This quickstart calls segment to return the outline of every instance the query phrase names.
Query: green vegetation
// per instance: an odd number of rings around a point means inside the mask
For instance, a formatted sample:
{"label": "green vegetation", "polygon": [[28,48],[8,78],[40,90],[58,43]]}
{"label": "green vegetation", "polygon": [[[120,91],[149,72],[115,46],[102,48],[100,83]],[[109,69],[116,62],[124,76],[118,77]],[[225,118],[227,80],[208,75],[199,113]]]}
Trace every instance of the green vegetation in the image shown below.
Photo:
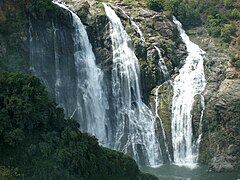
{"label": "green vegetation", "polygon": [[141,180],[148,179],[156,179],[155,177],[147,174],[140,173],[135,161],[128,156],[122,153],[107,149],[99,146],[96,138],[79,131],[79,124],[73,119],[65,119],[62,108],[57,108],[56,104],[48,98],[48,94],[44,87],[41,83],[39,79],[34,76],[17,73],[1,73],[0,76],[0,179],[70,179],[75,180],[97,179],[112,180],[110,179],[128,180],[137,179]]}
{"label": "green vegetation", "polygon": [[[208,30],[209,34],[213,37],[217,39],[218,44],[226,49],[229,54],[232,58],[232,64],[240,69],[240,42],[237,41],[240,39],[240,4],[238,0],[213,0],[215,1],[199,0],[148,0],[147,3],[148,8],[159,12],[163,12],[168,15],[175,15],[182,23],[185,28],[191,28],[197,26],[204,25]],[[230,44],[230,48],[228,48]]]}
{"label": "green vegetation", "polygon": [[86,18],[89,13],[90,4],[89,6],[88,2],[83,2],[81,8],[77,13],[77,15],[81,18]]}
{"label": "green vegetation", "polygon": [[57,6],[53,4],[51,0],[30,0],[26,1],[24,5],[25,5],[26,9],[31,13],[33,13],[37,15],[39,17],[40,15],[40,18],[45,16],[46,15],[56,15],[60,14],[57,12],[59,12]]}
{"label": "green vegetation", "polygon": [[182,22],[185,27],[189,27],[201,25],[201,19],[200,14],[196,7],[191,5],[191,4],[183,0],[177,1],[179,0],[148,0],[147,5],[150,9],[160,12],[164,12],[168,15],[174,15]]}

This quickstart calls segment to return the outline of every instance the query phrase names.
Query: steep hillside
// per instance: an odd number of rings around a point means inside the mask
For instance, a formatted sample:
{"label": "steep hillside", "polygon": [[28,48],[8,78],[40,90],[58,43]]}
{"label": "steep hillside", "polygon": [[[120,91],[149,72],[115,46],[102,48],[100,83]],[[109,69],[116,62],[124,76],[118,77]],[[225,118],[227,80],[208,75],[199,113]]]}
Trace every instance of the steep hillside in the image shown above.
{"label": "steep hillside", "polygon": [[[99,146],[96,138],[79,131],[80,126],[74,119],[65,119],[63,111],[48,97],[48,93],[45,88],[36,77],[29,75],[25,75],[18,73],[1,73],[0,78],[0,122],[1,126],[0,131],[1,146],[0,179],[97,179],[156,179],[154,176],[141,173],[135,161],[127,155],[114,151]],[[1,71],[18,71],[29,72],[29,43],[30,38],[28,33],[32,31],[29,18],[36,19],[35,23],[39,22],[45,24],[44,28],[49,28],[48,21],[52,18],[61,19],[64,25],[64,20],[68,15],[58,10],[50,1],[46,1],[14,3],[13,1],[6,1],[5,3],[1,2],[1,33],[3,40],[1,45],[2,51],[0,62],[1,62]],[[13,41],[20,42],[15,44],[10,43]],[[66,22],[64,26],[69,26]],[[17,27],[12,29],[13,25]]]}
{"label": "steep hillside", "polygon": [[[203,131],[199,162],[209,164],[211,170],[219,171],[240,169],[240,133],[239,128],[240,118],[240,95],[239,91],[240,83],[240,57],[239,53],[240,49],[239,33],[240,4],[238,0],[210,1],[189,0],[173,1],[164,0],[132,1],[104,0],[98,1],[92,0],[88,1],[64,0],[67,5],[78,15],[85,26],[95,54],[97,66],[103,71],[103,79],[105,79],[105,92],[108,96],[109,108],[107,112],[112,124],[114,124],[114,104],[111,92],[112,86],[112,75],[113,57],[109,21],[105,13],[102,2],[107,2],[114,9],[131,38],[129,45],[135,52],[140,64],[142,98],[145,104],[160,116],[156,121],[156,131],[160,144],[164,142],[160,119],[161,119],[166,133],[167,146],[172,159],[173,155],[171,131],[172,101],[173,94],[172,81],[165,80],[173,80],[179,73],[179,69],[183,66],[187,54],[185,46],[180,37],[176,27],[172,21],[172,15],[176,16],[183,24],[192,40],[207,52],[204,62],[207,85],[204,93],[205,99],[205,109],[203,119]],[[55,6],[49,0],[16,2],[12,0],[0,1],[0,71],[19,71],[36,73],[29,59],[34,59],[38,66],[42,68],[43,76],[39,76],[46,86],[51,97],[55,99],[55,73],[57,68],[54,57],[59,57],[62,68],[67,75],[70,71],[70,82],[76,82],[73,60],[74,50],[72,36],[73,28],[71,24],[71,18],[65,10]],[[78,167],[78,162],[73,161],[71,157],[78,158],[74,153],[67,155],[55,169],[55,157],[60,155],[53,152],[45,143],[53,143],[56,148],[56,142],[49,142],[45,139],[36,135],[37,143],[43,145],[42,152],[34,146],[41,158],[45,158],[47,164],[59,176],[58,169],[65,167],[64,160],[72,166],[67,173],[71,175],[72,170],[76,173],[80,169],[86,167]],[[104,158],[95,162],[106,161],[105,157],[119,160],[121,168],[125,168],[125,161],[121,160],[127,157],[112,151],[100,148],[97,144],[95,139],[76,131],[77,125],[73,127],[73,136],[80,139],[87,138],[92,144],[87,143],[87,150],[94,146]],[[199,134],[199,117],[201,113],[201,105],[197,96],[193,110],[193,135],[196,139]],[[136,178],[139,174],[137,167],[132,160],[127,158],[127,167],[135,169],[131,177]],[[9,159],[1,170],[8,172],[14,170],[20,161],[16,160],[10,169],[5,166],[12,165]],[[159,67],[159,60],[162,56],[169,74],[167,78]],[[16,141],[14,133],[19,133],[22,138],[22,131],[10,132],[8,143]],[[36,163],[40,170],[47,171],[37,159],[30,163]],[[62,140],[61,134],[64,128],[62,126],[55,138]],[[115,174],[115,169],[110,172],[102,171],[110,177],[110,173]],[[121,172],[116,178],[123,178],[125,172]],[[58,35],[54,34],[56,29],[62,29]],[[65,140],[58,151],[63,151]],[[52,165],[46,160],[49,154]],[[75,95],[70,98],[67,94],[66,99],[75,99]],[[169,163],[169,159],[165,157],[164,163]],[[160,100],[156,106],[156,96]],[[96,171],[102,167],[94,167]],[[21,168],[19,174],[25,171]],[[57,48],[58,55],[54,54]],[[77,139],[72,141],[77,144]],[[40,177],[42,173],[37,171]],[[57,127],[53,126],[54,132]],[[89,167],[95,165],[90,163]],[[33,34],[34,39],[30,39]],[[162,151],[167,151],[163,147]],[[106,162],[106,167],[110,166]]]}
{"label": "steep hillside", "polygon": [[0,140],[0,179],[110,179],[140,179],[157,179],[150,175],[141,173],[135,161],[128,156],[122,153],[110,150],[99,146],[96,138],[79,131],[79,125],[74,119],[65,119],[63,110],[57,107],[55,103],[48,98],[48,94],[45,88],[35,76],[25,75],[18,73],[1,73],[0,76]]}

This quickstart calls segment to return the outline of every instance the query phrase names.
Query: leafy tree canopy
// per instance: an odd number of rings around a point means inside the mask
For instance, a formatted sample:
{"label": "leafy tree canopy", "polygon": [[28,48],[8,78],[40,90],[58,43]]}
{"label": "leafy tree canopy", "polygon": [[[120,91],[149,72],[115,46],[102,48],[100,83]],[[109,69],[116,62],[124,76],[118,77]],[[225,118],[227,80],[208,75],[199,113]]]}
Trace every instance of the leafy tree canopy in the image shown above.
{"label": "leafy tree canopy", "polygon": [[30,179],[74,179],[78,180],[85,179],[139,179],[156,179],[154,176],[146,174],[140,173],[135,161],[127,155],[111,150],[99,146],[96,138],[87,134],[79,131],[79,124],[73,119],[65,119],[62,108],[57,108],[56,104],[48,98],[48,94],[45,88],[37,77],[30,75],[24,75],[20,73],[1,73],[0,76],[0,179],[17,179],[21,178]]}

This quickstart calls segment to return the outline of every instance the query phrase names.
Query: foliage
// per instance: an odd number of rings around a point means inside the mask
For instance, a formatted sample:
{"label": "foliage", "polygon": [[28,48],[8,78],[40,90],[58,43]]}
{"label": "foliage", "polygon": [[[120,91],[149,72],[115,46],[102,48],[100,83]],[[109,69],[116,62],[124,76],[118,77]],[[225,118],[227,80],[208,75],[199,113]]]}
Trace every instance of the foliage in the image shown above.
{"label": "foliage", "polygon": [[58,8],[53,4],[51,0],[29,0],[25,2],[25,5],[28,10],[30,13],[34,13],[38,16],[43,17],[46,15],[53,15],[53,16],[58,14]]}
{"label": "foliage", "polygon": [[232,40],[231,36],[234,35],[234,31],[230,30],[229,25],[231,20],[239,20],[240,16],[239,8],[240,6],[239,2],[235,0],[223,0],[225,1],[217,0],[212,1],[202,0],[204,1],[196,0],[182,0],[178,1],[174,0],[147,0],[147,6],[151,9],[160,12],[169,12],[166,14],[174,15],[180,20],[185,28],[189,28],[197,26],[204,24],[206,25],[210,35],[216,38],[220,38],[223,42],[228,43]]}
{"label": "foliage", "polygon": [[[24,5],[22,1],[17,1],[16,4],[16,8],[13,9],[15,10],[14,12],[10,11],[11,10],[6,11],[5,16],[6,19],[4,21],[0,22],[0,33],[4,35],[5,36],[24,28],[25,18]],[[4,6],[0,8],[5,8],[5,6]]]}
{"label": "foliage", "polygon": [[229,24],[225,24],[221,30],[221,36],[224,42],[230,43],[231,41],[231,35],[233,35],[235,31],[234,27],[232,26],[234,25]]}
{"label": "foliage", "polygon": [[200,25],[201,23],[200,13],[196,10],[195,10],[196,8],[191,6],[183,1],[171,0],[148,0],[147,5],[150,9],[160,12],[164,12],[162,11],[169,12],[166,14],[174,15],[183,23],[185,27],[196,26]]}
{"label": "foliage", "polygon": [[240,18],[240,13],[235,7],[231,12],[231,17],[230,15],[231,19],[236,19],[236,20]]}
{"label": "foliage", "polygon": [[82,18],[86,18],[89,13],[90,4],[89,6],[88,2],[83,2],[80,9],[77,13],[78,16]]}
{"label": "foliage", "polygon": [[223,3],[225,8],[231,8],[233,5],[233,0],[224,0]]}
{"label": "foliage", "polygon": [[164,0],[149,0],[148,2],[147,0],[147,5],[150,9],[155,11],[162,12],[164,9]]}
{"label": "foliage", "polygon": [[1,166],[0,167],[0,179],[3,180],[12,180],[19,179],[23,179],[23,175],[18,173],[18,169],[16,168]]}
{"label": "foliage", "polygon": [[[7,167],[9,166],[18,168],[20,173],[27,179],[103,179],[139,179],[140,173],[135,161],[128,156],[122,153],[107,149],[99,146],[96,138],[79,131],[79,124],[72,119],[65,120],[63,110],[57,107],[55,103],[49,100],[47,92],[39,79],[34,76],[17,73],[2,73],[0,76],[0,166]],[[0,168],[0,177],[12,177],[13,170],[5,168]]]}
{"label": "foliage", "polygon": [[146,173],[140,173],[140,179],[138,180],[158,180],[158,178],[150,174]]}

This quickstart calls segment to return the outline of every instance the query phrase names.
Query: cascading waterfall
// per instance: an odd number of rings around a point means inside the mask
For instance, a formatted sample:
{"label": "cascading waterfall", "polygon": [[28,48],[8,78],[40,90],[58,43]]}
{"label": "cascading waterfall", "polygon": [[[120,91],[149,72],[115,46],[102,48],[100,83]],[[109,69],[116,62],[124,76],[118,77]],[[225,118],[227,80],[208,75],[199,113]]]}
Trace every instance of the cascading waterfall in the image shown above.
{"label": "cascading waterfall", "polygon": [[[197,141],[193,140],[192,123],[192,116],[191,112],[193,107],[194,99],[195,96],[202,93],[205,89],[206,83],[204,72],[203,60],[203,56],[205,53],[199,46],[190,41],[189,37],[186,34],[182,27],[181,23],[173,16],[173,21],[177,26],[183,41],[186,45],[188,53],[184,66],[180,69],[179,74],[174,80],[173,84],[174,94],[172,104],[172,120],[171,124],[172,136],[173,149],[174,157],[174,163],[177,165],[182,165],[190,167],[195,167],[198,159],[198,153],[199,145],[201,137],[201,133],[199,133],[199,137]],[[201,114],[200,125],[200,129],[202,126],[202,116]],[[202,97],[202,107],[204,110],[204,101]]]}
{"label": "cascading waterfall", "polygon": [[131,24],[139,35],[142,42],[145,42],[145,38],[141,30],[138,25],[134,22],[133,18],[127,15],[126,13],[122,8],[118,7],[129,20],[130,20]]}
{"label": "cascading waterfall", "polygon": [[138,60],[134,52],[130,38],[124,29],[119,18],[115,13],[114,10],[104,3],[105,12],[110,22],[110,34],[112,42],[113,56],[112,84],[113,102],[115,112],[116,128],[115,141],[114,148],[120,151],[131,154],[138,163],[142,162],[150,166],[159,166],[161,163],[161,152],[155,132],[154,123],[155,125],[155,117],[147,106],[142,102],[139,81],[139,67]]}
{"label": "cascading waterfall", "polygon": [[161,53],[160,49],[156,46],[154,46],[158,53],[159,59],[158,65],[163,75],[164,79],[164,81],[168,80],[170,76],[169,77],[169,73],[165,64],[165,62],[161,54]]}
{"label": "cascading waterfall", "polygon": [[[108,139],[106,131],[106,127],[107,121],[105,113],[108,106],[106,98],[103,92],[101,84],[102,80],[102,73],[100,69],[96,66],[94,53],[93,53],[91,44],[89,42],[87,33],[79,17],[69,9],[63,4],[56,2],[52,2],[55,4],[69,12],[70,12],[72,19],[72,24],[74,28],[74,32],[72,36],[74,45],[74,60],[76,75],[77,76],[75,94],[76,95],[75,100],[76,102],[69,104],[65,103],[62,99],[65,95],[61,89],[63,86],[64,78],[61,74],[60,69],[60,62],[58,58],[58,54],[57,50],[54,51],[55,65],[56,72],[55,73],[56,78],[55,81],[55,94],[56,100],[65,110],[67,117],[74,117],[80,121],[81,126],[81,130],[89,132],[91,134],[96,136],[102,144],[107,146],[107,141]],[[57,28],[56,30],[53,22],[53,29],[54,45],[57,45],[55,41]],[[72,108],[72,104],[76,104],[76,106]]]}

